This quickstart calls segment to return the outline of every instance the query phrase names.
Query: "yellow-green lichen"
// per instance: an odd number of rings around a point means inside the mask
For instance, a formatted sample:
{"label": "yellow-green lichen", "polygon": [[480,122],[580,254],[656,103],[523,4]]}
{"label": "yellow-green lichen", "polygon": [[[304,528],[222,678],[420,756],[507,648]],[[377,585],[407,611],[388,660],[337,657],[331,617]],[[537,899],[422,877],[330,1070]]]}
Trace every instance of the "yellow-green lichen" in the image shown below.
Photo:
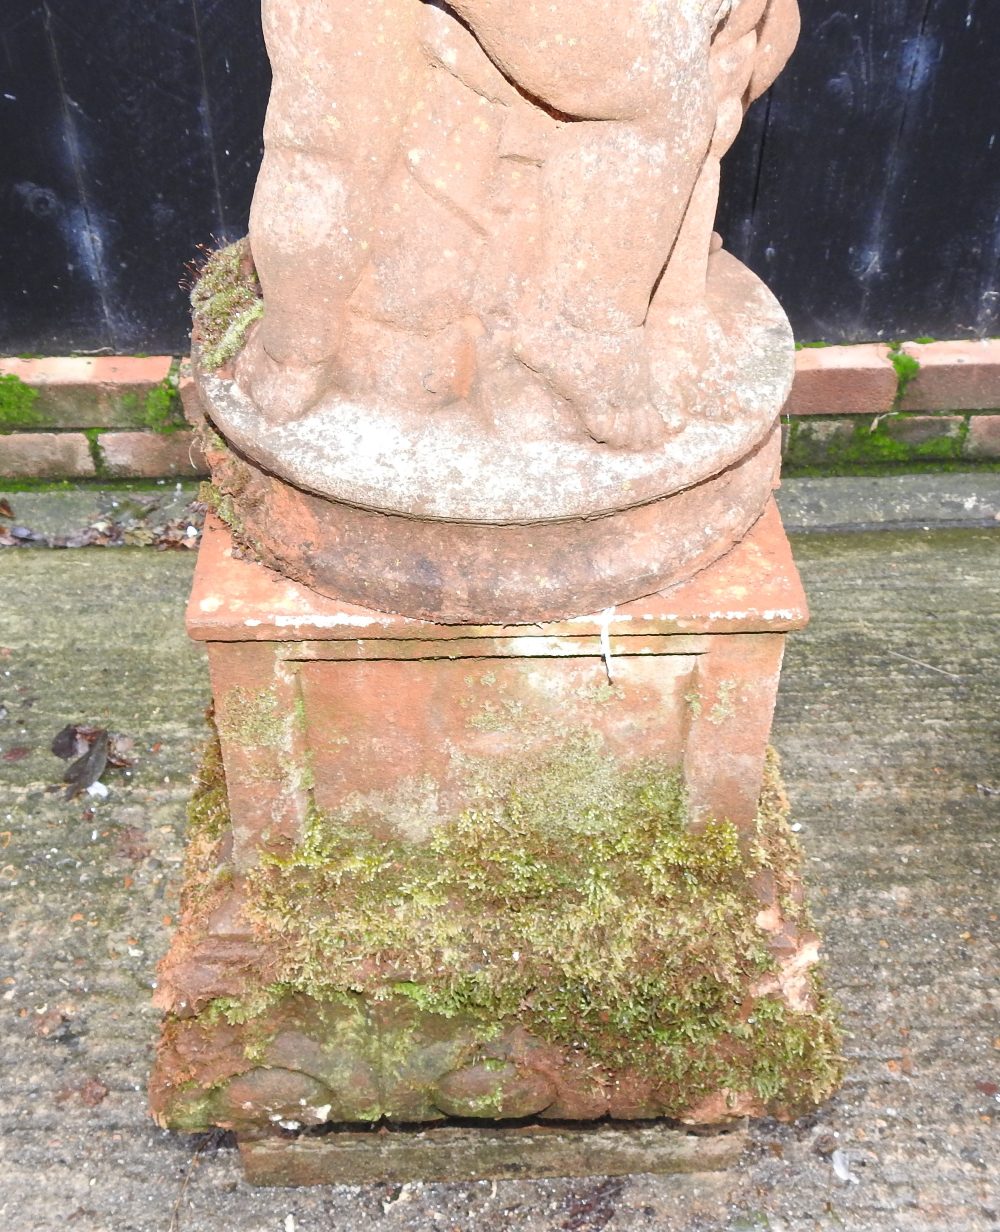
{"label": "yellow-green lichen", "polygon": [[680,1108],[701,1092],[748,1089],[784,1110],[813,1103],[835,1086],[840,1074],[839,1042],[834,1022],[818,996],[812,1012],[794,1012],[773,995],[755,996],[751,990],[776,964],[756,921],[761,905],[750,880],[768,869],[781,887],[793,883],[797,859],[775,782],[764,795],[755,838],[748,844],[726,820],[689,829],[684,792],[676,772],[662,763],[646,760],[627,767],[606,752],[596,736],[574,735],[483,768],[473,806],[419,842],[378,837],[350,812],[311,815],[302,841],[287,857],[265,856],[248,881],[254,924],[273,958],[277,980],[240,1002],[217,1008],[229,1022],[246,1022],[293,991],[321,1002],[355,993],[375,1002],[405,997],[425,1012],[478,1024],[486,1038],[502,1024],[520,1023],[542,1040],[580,1053],[610,1072],[630,1070],[653,1076]]}
{"label": "yellow-green lichen", "polygon": [[285,724],[279,712],[278,700],[274,689],[252,690],[236,686],[226,694],[221,712],[218,718],[219,728],[224,737],[243,747],[281,747],[286,737]]}
{"label": "yellow-green lichen", "polygon": [[234,359],[244,344],[249,327],[263,315],[262,292],[254,268],[248,239],[242,240],[211,253],[200,270],[191,297],[200,362],[207,370],[215,370]]}
{"label": "yellow-green lichen", "polygon": [[714,725],[720,725],[735,715],[735,707],[733,701],[733,696],[737,687],[737,682],[732,680],[724,680],[719,683],[716,701],[708,715],[708,721]]}
{"label": "yellow-green lichen", "polygon": [[236,536],[242,536],[244,531],[243,522],[234,499],[230,494],[223,492],[214,484],[204,481],[199,487],[199,500],[203,503],[225,523]]}

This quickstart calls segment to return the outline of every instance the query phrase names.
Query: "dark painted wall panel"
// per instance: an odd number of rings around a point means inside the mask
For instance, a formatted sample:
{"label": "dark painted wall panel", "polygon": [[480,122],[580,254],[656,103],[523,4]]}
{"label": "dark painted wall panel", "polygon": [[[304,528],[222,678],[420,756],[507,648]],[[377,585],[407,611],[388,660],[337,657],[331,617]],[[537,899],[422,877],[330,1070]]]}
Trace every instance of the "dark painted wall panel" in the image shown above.
{"label": "dark painted wall panel", "polygon": [[801,0],[804,34],[794,58],[767,98],[758,103],[728,160],[720,228],[730,247],[765,278],[785,305],[800,339],[846,341],[931,334],[940,337],[987,335],[999,332],[997,294],[1000,203],[1000,150],[993,147],[1000,130],[1000,11],[994,0],[870,0],[849,5],[832,0]]}
{"label": "dark painted wall panel", "polygon": [[[4,0],[0,4],[0,351],[178,350],[187,345],[187,304],[179,284],[197,248],[242,234],[256,173],[269,78],[257,0]],[[783,301],[800,338],[842,341],[929,333],[941,337],[997,333],[1000,262],[1000,73],[1000,8],[994,0],[801,0],[804,32],[798,52],[769,97],[756,104],[727,162],[719,226],[729,246],[765,278]]]}

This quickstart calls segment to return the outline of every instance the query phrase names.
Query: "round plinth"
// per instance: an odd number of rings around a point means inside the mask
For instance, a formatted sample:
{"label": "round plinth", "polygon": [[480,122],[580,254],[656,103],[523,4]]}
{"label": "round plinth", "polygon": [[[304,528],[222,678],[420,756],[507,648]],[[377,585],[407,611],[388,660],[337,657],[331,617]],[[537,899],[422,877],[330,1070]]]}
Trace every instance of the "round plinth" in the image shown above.
{"label": "round plinth", "polygon": [[741,539],[760,514],[776,482],[780,458],[780,434],[776,423],[764,442],[747,458],[702,484],[634,508],[594,518],[527,524],[490,525],[423,520],[360,509],[303,491],[231,451],[210,452],[214,482],[234,498],[238,511],[238,536],[258,554],[263,563],[323,593],[360,606],[443,623],[504,624],[546,621],[600,610],[672,586],[710,564]]}
{"label": "round plinth", "polygon": [[[231,375],[196,372],[204,409],[227,446],[209,451],[214,480],[235,502],[237,535],[267,564],[327,595],[374,609],[445,623],[530,623],[598,611],[675,585],[726,553],[759,517],[777,480],[780,447],[777,419],[790,387],[793,365],[790,328],[778,304],[759,280],[732,257],[720,252],[711,263],[700,367],[686,368],[688,413],[681,431],[653,449],[615,450],[588,438],[575,423],[538,415],[537,398],[498,400],[489,423],[463,404],[415,418],[412,407],[352,400],[332,392],[298,420],[270,423]],[[652,357],[669,336],[647,325]]]}

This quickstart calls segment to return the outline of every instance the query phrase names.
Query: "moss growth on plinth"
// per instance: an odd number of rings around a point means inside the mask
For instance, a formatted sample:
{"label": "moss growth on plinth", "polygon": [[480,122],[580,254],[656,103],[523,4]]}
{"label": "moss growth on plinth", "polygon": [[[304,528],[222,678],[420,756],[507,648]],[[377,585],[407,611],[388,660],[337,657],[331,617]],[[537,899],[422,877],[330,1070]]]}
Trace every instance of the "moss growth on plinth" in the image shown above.
{"label": "moss growth on plinth", "polygon": [[188,808],[188,841],[202,839],[214,844],[229,828],[231,823],[220,743],[216,736],[206,746],[199,769],[195,777],[195,787]]}
{"label": "moss growth on plinth", "polygon": [[191,295],[196,339],[199,347],[199,361],[206,370],[216,370],[235,358],[244,344],[249,327],[262,316],[264,308],[261,289],[254,267],[248,239],[242,240],[211,253],[200,270]]}
{"label": "moss growth on plinth", "polygon": [[206,1013],[232,1024],[251,1023],[289,998],[303,995],[320,1005],[355,996],[379,1004],[404,1002],[488,1040],[513,1025],[611,1075],[630,1072],[653,1078],[668,1113],[718,1090],[753,1091],[770,1109],[786,1112],[815,1105],[835,1088],[841,1073],[838,1033],[818,982],[807,1010],[793,1010],[776,989],[777,960],[757,917],[763,908],[753,880],[763,873],[772,877],[784,920],[799,931],[809,926],[796,891],[799,855],[787,821],[776,761],[771,759],[754,836],[746,837],[724,820],[689,826],[684,791],[676,772],[656,760],[624,766],[593,735],[577,735],[482,768],[473,805],[422,842],[376,838],[358,816],[313,812],[301,842],[286,858],[267,854],[247,879],[247,909],[269,957],[269,979],[240,998],[217,1001]]}

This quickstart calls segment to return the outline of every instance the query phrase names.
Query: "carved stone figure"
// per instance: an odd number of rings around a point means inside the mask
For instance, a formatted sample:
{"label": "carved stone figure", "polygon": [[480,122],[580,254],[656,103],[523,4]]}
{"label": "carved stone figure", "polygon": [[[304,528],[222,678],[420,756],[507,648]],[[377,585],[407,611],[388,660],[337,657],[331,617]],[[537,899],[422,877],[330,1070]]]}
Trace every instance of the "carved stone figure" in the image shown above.
{"label": "carved stone figure", "polygon": [[[419,1154],[389,1166],[367,1138],[356,1154],[383,1179],[469,1174],[427,1124],[662,1118],[713,1126],[751,1115],[793,1116],[826,1097],[840,1078],[839,1039],[816,968],[819,944],[806,909],[776,761],[766,750],[786,634],[808,615],[772,493],[779,465],[779,415],[792,380],[792,332],[773,296],[713,235],[720,166],[750,100],[774,79],[798,34],[796,0],[264,0],[265,29],[276,74],[249,239],[211,257],[195,290],[195,361],[219,522],[209,519],[188,615],[189,632],[208,646],[215,730],[192,805],[182,922],[158,977],[157,1002],[166,1015],[150,1096],[158,1123],[176,1129],[237,1131],[250,1174],[279,1183],[366,1179],[344,1167],[341,1136],[309,1137],[310,1127],[385,1122],[421,1125]],[[522,1172],[541,1167],[517,1130],[506,1142]],[[495,1176],[478,1157],[472,1175]]]}
{"label": "carved stone figure", "polygon": [[[255,475],[236,478],[262,555],[311,585],[358,601],[437,619],[495,618],[487,598],[497,590],[478,528],[560,523],[624,513],[614,533],[621,564],[611,568],[585,530],[574,544],[604,589],[572,576],[564,594],[534,607],[521,586],[506,588],[506,619],[534,619],[647,594],[725,551],[760,514],[774,479],[774,424],[791,380],[790,336],[781,310],[752,275],[725,253],[713,231],[721,158],[738,131],[746,105],[774,80],[799,33],[796,0],[586,0],[542,5],[532,0],[369,0],[339,6],[325,0],[264,0],[264,24],[275,73],[263,164],[251,217],[250,244],[265,307],[231,373],[203,377],[211,419],[253,465],[325,503],[296,502],[296,516],[320,523],[311,561],[282,555],[267,533],[279,496]],[[379,591],[389,561],[370,547],[377,527],[345,529],[338,505],[452,526],[408,529],[403,557],[420,556],[439,577],[434,595],[410,581]],[[640,532],[629,512],[702,485],[753,456],[720,508],[705,489],[689,514],[663,507]],[[327,538],[345,538],[370,545],[352,553],[351,579],[370,579],[363,593],[315,558]],[[658,566],[634,557],[638,538],[660,536]],[[508,532],[501,552],[514,563],[528,550]],[[709,522],[714,527],[709,554],[697,534]]]}

